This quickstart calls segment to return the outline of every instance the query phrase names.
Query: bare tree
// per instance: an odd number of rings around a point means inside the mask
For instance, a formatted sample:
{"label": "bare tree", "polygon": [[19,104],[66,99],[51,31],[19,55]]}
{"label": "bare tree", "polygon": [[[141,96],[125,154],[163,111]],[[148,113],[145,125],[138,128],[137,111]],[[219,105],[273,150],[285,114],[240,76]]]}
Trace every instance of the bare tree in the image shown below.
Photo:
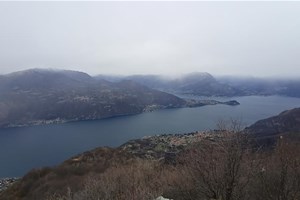
{"label": "bare tree", "polygon": [[249,145],[249,140],[246,135],[239,131],[240,127],[240,123],[234,122],[232,125],[230,130],[222,124],[219,124],[219,131],[213,136],[204,140],[193,147],[182,156],[180,160],[182,166],[180,170],[181,176],[184,176],[189,185],[185,185],[185,195],[183,195],[182,199],[209,199],[226,200],[245,199],[249,198],[249,194],[247,192],[247,187],[252,175],[250,168],[252,168],[253,164],[252,151]]}
{"label": "bare tree", "polygon": [[77,192],[74,196],[73,200],[125,200],[129,199],[134,200],[150,200],[154,199],[162,194],[163,188],[161,177],[161,169],[158,164],[153,161],[133,161],[132,164],[124,166],[116,166],[109,169],[104,173],[99,176],[92,176],[87,180],[85,184],[85,188],[81,191]]}
{"label": "bare tree", "polygon": [[253,194],[256,194],[256,199],[275,200],[295,200],[300,199],[300,148],[298,143],[286,139],[281,136],[277,143],[276,147],[272,152],[267,154],[263,159],[264,161],[260,167],[257,172],[256,186],[258,186]]}

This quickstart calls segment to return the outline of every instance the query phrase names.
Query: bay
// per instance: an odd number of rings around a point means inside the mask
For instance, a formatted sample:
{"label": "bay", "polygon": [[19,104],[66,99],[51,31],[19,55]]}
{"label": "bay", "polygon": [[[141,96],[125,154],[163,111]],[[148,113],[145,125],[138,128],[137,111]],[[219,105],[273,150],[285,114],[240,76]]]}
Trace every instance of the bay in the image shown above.
{"label": "bay", "polygon": [[131,139],[139,138],[146,136],[159,134],[184,133],[200,130],[210,130],[216,128],[216,124],[220,121],[240,120],[244,126],[249,125],[260,119],[266,118],[278,114],[283,111],[291,108],[300,107],[300,98],[296,98],[277,96],[249,96],[245,97],[223,98],[214,98],[214,99],[223,101],[235,99],[242,104],[238,106],[218,105],[193,108],[189,108],[169,109],[129,116],[120,117],[91,121],[84,121],[61,124],[46,125],[16,128],[0,129],[0,178],[5,177],[9,177],[22,176],[31,169],[46,166],[53,166],[79,153],[101,146],[106,146],[115,147],[120,145]]}

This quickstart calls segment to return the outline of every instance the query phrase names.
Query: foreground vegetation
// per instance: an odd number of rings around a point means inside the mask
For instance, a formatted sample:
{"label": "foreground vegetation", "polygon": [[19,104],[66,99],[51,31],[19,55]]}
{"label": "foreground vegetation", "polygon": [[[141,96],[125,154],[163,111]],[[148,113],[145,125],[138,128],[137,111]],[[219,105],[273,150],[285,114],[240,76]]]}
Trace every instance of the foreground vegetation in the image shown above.
{"label": "foreground vegetation", "polygon": [[300,199],[300,146],[297,139],[291,140],[289,135],[280,136],[273,145],[267,148],[260,148],[254,139],[243,133],[233,130],[227,131],[223,130],[218,132],[218,137],[205,137],[184,147],[176,156],[172,163],[160,158],[147,159],[145,156],[141,157],[128,151],[124,147],[115,149],[105,148],[100,148],[73,158],[57,167],[34,170],[28,174],[19,182],[0,194],[0,199],[10,199],[83,200],[114,199],[119,200],[126,199],[139,200],[143,199],[148,200],[161,196],[172,199],[192,200],[197,199],[202,200],[238,200],[242,199],[275,200],[293,200]]}

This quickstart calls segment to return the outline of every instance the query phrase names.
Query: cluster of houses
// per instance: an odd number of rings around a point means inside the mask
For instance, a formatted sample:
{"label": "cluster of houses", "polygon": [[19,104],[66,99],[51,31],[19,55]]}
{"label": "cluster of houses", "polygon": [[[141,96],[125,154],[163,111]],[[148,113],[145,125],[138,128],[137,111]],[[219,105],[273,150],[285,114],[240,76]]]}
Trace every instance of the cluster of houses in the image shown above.
{"label": "cluster of houses", "polygon": [[217,136],[214,131],[196,131],[196,132],[181,134],[166,134],[151,136],[147,136],[140,139],[132,140],[128,142],[121,146],[121,148],[131,153],[143,158],[154,159],[159,159],[167,157],[174,156],[179,152],[185,147],[193,143],[199,142],[204,139],[213,139]]}
{"label": "cluster of houses", "polygon": [[0,192],[4,190],[9,186],[18,180],[20,179],[18,178],[3,178],[1,179],[0,177]]}

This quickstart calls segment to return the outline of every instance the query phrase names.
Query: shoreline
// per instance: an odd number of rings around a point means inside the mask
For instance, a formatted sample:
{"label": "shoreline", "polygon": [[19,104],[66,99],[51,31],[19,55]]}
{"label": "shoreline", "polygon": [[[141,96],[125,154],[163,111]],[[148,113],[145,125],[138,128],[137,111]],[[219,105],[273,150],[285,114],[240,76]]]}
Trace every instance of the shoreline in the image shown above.
{"label": "shoreline", "polygon": [[76,122],[85,121],[92,121],[108,119],[114,118],[121,117],[136,115],[149,112],[153,112],[159,110],[169,109],[182,108],[192,108],[205,106],[212,105],[221,105],[236,106],[241,104],[239,102],[235,100],[225,101],[224,102],[215,100],[201,100],[189,99],[185,99],[187,103],[183,106],[174,106],[172,107],[156,105],[150,105],[144,108],[142,112],[121,114],[105,117],[94,118],[78,119],[79,118],[71,119],[62,119],[58,118],[50,120],[37,120],[29,122],[25,124],[9,124],[2,127],[0,125],[0,130],[3,129],[17,128],[28,127],[57,124],[63,124]]}
{"label": "shoreline", "polygon": [[[178,153],[184,148],[192,144],[200,141],[204,139],[210,139],[212,140],[218,137],[217,132],[213,131],[194,131],[196,132],[191,132],[179,134],[164,134],[149,136],[144,136],[140,138],[136,139],[129,140],[122,144],[117,147],[112,148],[117,149],[124,151],[141,158],[154,159],[159,160],[164,159],[168,161],[172,160],[177,153]],[[17,182],[23,178],[23,177],[10,177],[0,178],[0,193],[7,189]],[[78,154],[60,163],[62,163],[71,160],[72,162],[76,162],[80,161],[80,158],[84,153],[93,151],[98,148],[105,148],[104,146],[100,146],[91,150]]]}

